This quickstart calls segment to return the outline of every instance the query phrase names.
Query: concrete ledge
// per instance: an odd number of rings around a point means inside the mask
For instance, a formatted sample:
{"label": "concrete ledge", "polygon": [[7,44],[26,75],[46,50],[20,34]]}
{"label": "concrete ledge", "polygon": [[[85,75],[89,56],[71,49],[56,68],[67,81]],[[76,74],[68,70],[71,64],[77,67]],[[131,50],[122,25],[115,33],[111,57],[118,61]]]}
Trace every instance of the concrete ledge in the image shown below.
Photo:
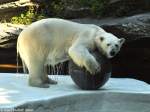
{"label": "concrete ledge", "polygon": [[21,112],[27,111],[34,112],[43,112],[41,111],[48,112],[150,112],[149,103],[150,105],[150,85],[140,81],[132,79],[121,79],[111,78],[103,87],[96,91],[85,91],[79,89],[74,83],[71,79],[70,76],[49,76],[58,81],[58,85],[51,85],[50,88],[46,88],[48,89],[43,88],[29,87],[27,83],[28,75],[18,74],[16,74],[0,73],[0,112],[2,111],[9,110],[15,110]]}

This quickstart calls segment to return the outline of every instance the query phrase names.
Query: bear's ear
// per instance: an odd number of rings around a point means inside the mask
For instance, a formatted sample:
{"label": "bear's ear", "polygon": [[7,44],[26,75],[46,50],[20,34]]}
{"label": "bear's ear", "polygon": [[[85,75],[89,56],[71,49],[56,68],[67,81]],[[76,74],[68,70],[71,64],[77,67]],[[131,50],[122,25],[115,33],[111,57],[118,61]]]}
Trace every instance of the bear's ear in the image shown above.
{"label": "bear's ear", "polygon": [[104,37],[100,37],[100,41],[103,41],[104,39]]}
{"label": "bear's ear", "polygon": [[121,45],[126,41],[124,40],[126,39],[122,38],[120,39],[119,40],[119,41]]}

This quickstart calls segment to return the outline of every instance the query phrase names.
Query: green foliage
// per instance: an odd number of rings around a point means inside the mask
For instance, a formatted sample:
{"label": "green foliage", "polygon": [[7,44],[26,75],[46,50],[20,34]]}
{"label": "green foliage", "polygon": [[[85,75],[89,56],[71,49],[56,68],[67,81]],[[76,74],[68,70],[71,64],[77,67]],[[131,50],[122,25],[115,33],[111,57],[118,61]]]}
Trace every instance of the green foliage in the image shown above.
{"label": "green foliage", "polygon": [[45,18],[46,17],[41,14],[40,15],[38,14],[37,13],[34,8],[35,7],[30,7],[28,11],[25,13],[20,14],[20,16],[16,16],[11,18],[11,23],[18,24],[23,24],[27,25],[30,24],[35,21]]}
{"label": "green foliage", "polygon": [[90,9],[92,13],[95,17],[100,17],[103,13],[104,9],[107,4],[107,2],[110,0],[51,0],[53,1],[49,0],[44,1],[41,3],[39,8],[37,12],[37,9],[34,7],[30,7],[28,11],[25,13],[23,13],[18,16],[13,17],[11,18],[11,22],[15,24],[30,24],[35,21],[45,18],[47,18],[43,15],[47,15],[49,17],[57,17],[64,18],[64,13],[66,8],[71,8],[76,9],[81,8],[85,8],[85,7]]}
{"label": "green foliage", "polygon": [[50,1],[44,4],[44,8],[45,6],[47,10],[51,12],[52,16],[56,17],[60,17],[63,18],[63,16],[64,12],[67,7],[76,9],[85,7],[90,9],[93,14],[94,15],[98,17],[98,16],[102,16],[100,15],[104,12],[103,11],[109,0],[52,0],[54,1]]}
{"label": "green foliage", "polygon": [[88,7],[91,9],[92,13],[96,15],[96,16],[100,16],[103,12],[103,11],[107,4],[109,0],[79,0],[81,6]]}
{"label": "green foliage", "polygon": [[[52,1],[50,5],[50,9],[53,15],[54,16],[58,17],[62,17],[63,19],[62,14],[66,6],[65,2],[66,4],[66,2],[62,0],[55,0],[53,1]],[[69,0],[65,0],[67,1]]]}

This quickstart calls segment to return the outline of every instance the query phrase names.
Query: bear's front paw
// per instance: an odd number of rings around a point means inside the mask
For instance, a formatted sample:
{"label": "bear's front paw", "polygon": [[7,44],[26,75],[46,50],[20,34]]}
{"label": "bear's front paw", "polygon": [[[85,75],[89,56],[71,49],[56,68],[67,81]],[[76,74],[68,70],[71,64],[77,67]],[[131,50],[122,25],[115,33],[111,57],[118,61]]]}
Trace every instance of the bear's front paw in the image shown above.
{"label": "bear's front paw", "polygon": [[91,75],[95,75],[96,73],[100,72],[101,68],[98,62],[96,61],[87,61],[85,67],[87,70],[88,71],[89,71]]}
{"label": "bear's front paw", "polygon": [[51,79],[49,83],[51,84],[55,84],[54,85],[58,83],[57,81]]}
{"label": "bear's front paw", "polygon": [[49,84],[44,83],[41,79],[39,79],[29,78],[29,85],[33,87],[45,88],[49,88]]}

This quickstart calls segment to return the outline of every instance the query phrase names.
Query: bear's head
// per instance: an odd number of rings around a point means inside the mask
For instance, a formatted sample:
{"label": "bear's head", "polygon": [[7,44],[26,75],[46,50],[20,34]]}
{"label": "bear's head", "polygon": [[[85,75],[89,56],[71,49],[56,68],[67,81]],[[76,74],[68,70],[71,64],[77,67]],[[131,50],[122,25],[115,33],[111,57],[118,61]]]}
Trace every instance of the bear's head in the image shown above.
{"label": "bear's head", "polygon": [[110,33],[104,32],[106,33],[103,33],[98,36],[97,36],[95,41],[97,49],[104,54],[107,58],[111,58],[113,57],[119,52],[122,45],[125,41],[125,39],[123,38],[118,39],[120,38],[118,38],[114,35]]}

